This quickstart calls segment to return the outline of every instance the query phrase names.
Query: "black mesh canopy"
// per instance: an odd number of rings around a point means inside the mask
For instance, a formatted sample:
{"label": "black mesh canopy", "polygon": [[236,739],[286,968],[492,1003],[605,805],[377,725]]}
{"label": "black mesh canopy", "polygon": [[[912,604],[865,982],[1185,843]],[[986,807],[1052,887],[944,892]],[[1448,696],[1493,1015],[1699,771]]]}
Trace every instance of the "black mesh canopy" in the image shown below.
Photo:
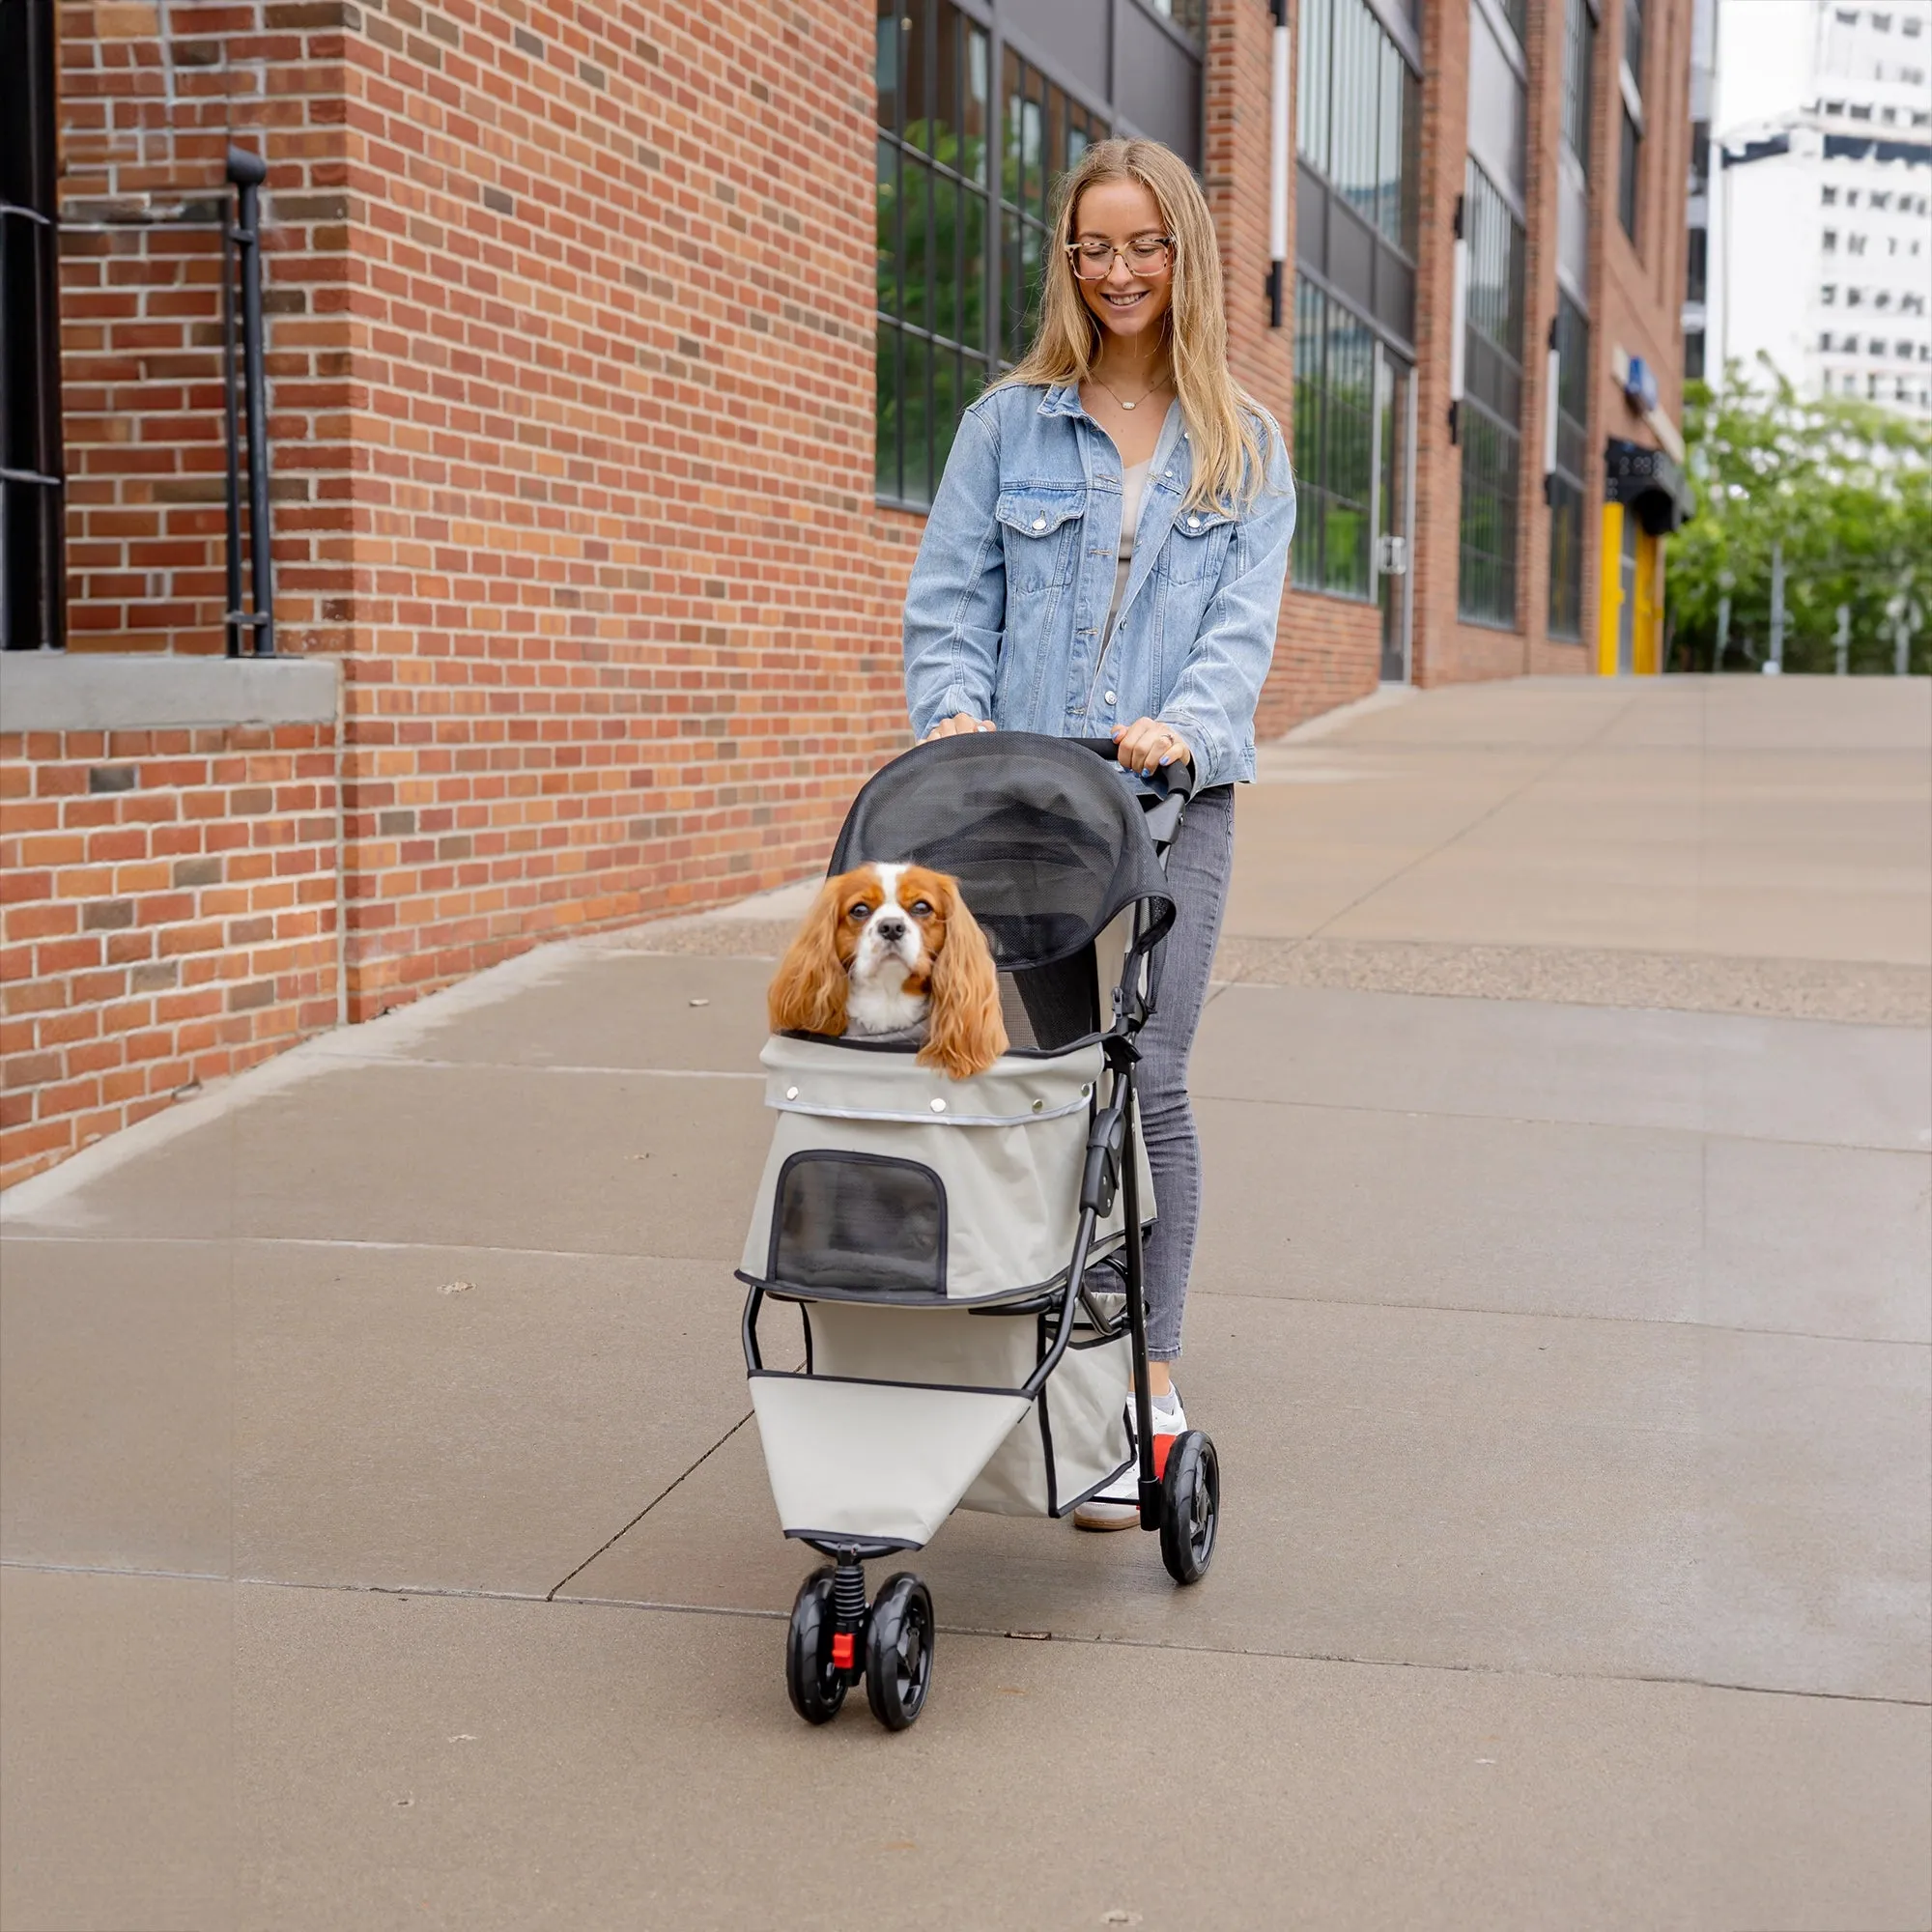
{"label": "black mesh canopy", "polygon": [[958,735],[917,748],[886,766],[862,788],[845,821],[831,864],[834,875],[865,863],[913,863],[955,876],[1001,969],[1013,973],[1062,960],[1088,947],[1118,915],[1138,901],[1147,901],[1147,941],[1165,933],[1176,909],[1134,790],[1117,766],[1078,743],[1027,732]]}

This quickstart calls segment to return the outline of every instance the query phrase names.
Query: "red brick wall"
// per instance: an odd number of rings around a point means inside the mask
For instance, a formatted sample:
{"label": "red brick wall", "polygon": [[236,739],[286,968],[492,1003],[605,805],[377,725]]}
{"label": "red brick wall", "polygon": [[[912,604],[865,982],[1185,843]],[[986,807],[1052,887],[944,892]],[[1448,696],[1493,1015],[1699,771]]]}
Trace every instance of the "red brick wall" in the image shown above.
{"label": "red brick wall", "polygon": [[733,896],[820,864],[843,804],[866,773],[904,740],[895,602],[908,561],[903,524],[872,503],[872,18],[847,0],[751,11],[732,4],[507,7],[371,0],[348,47],[348,178],[355,473],[349,835],[351,1002],[356,1015],[497,959],[546,931]]}
{"label": "red brick wall", "polygon": [[323,557],[327,531],[345,523],[320,471],[348,469],[339,441],[344,397],[343,328],[327,298],[341,272],[340,165],[344,0],[245,0],[245,4],[160,7],[152,0],[70,0],[61,7],[62,244],[61,280],[71,649],[207,651],[223,649],[224,546],[219,225],[234,202],[223,178],[229,141],[267,153],[272,171],[266,244],[279,603],[287,649],[339,646],[342,627],[322,621],[321,600],[342,586],[343,562]]}
{"label": "red brick wall", "polygon": [[1659,370],[1663,408],[1681,420],[1681,330],[1688,153],[1690,0],[1651,0],[1645,99],[1649,121],[1639,250],[1631,250],[1616,212],[1622,0],[1605,0],[1597,44],[1590,189],[1591,411],[1586,450],[1582,644],[1548,637],[1548,519],[1542,489],[1546,345],[1555,302],[1556,155],[1561,106],[1562,7],[1559,0],[1527,9],[1525,49],[1529,71],[1524,394],[1517,625],[1508,630],[1462,622],[1457,613],[1460,450],[1447,440],[1454,207],[1463,185],[1467,137],[1468,0],[1423,9],[1424,84],[1422,252],[1418,287],[1419,410],[1414,675],[1422,685],[1535,672],[1581,673],[1594,668],[1604,441],[1611,435],[1656,440],[1629,409],[1609,370],[1613,346],[1643,355]]}
{"label": "red brick wall", "polygon": [[332,725],[259,729],[0,735],[0,1185],[8,1184],[161,1107],[184,1086],[238,1071],[336,1020],[335,757]]}

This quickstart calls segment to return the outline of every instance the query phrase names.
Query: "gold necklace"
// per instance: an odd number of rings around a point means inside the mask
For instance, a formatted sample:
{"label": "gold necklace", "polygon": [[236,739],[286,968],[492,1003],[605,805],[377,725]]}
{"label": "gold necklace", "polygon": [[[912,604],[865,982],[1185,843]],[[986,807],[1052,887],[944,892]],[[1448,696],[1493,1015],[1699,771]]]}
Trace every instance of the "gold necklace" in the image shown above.
{"label": "gold necklace", "polygon": [[1095,373],[1092,373],[1091,379],[1108,393],[1123,411],[1131,412],[1151,395],[1165,389],[1168,384],[1164,382],[1151,385],[1140,398],[1130,401],[1122,398],[1117,391]]}

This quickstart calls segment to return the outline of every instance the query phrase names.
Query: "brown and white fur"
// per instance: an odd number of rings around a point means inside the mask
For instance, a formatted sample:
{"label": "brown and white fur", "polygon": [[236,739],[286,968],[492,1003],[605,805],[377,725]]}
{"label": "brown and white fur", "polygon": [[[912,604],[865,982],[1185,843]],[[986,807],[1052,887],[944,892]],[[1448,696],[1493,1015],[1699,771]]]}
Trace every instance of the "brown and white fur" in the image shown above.
{"label": "brown and white fur", "polygon": [[962,900],[956,879],[925,867],[901,864],[867,865],[828,880],[782,960],[767,993],[772,1029],[808,1032],[832,1037],[887,1035],[925,1028],[918,1061],[960,1079],[984,1071],[1007,1050],[1008,1037],[1001,1014],[997,974],[986,940]]}

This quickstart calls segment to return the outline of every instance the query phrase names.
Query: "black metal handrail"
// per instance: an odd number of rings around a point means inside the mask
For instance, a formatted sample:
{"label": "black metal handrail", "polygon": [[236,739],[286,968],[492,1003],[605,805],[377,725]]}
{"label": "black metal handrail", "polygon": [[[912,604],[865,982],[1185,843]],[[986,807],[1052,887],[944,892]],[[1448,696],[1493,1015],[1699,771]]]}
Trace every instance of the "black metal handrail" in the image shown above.
{"label": "black metal handrail", "polygon": [[[227,179],[237,191],[236,218],[223,229],[223,329],[227,535],[225,625],[228,656],[243,655],[243,634],[253,633],[252,655],[272,655],[275,651],[269,449],[263,330],[259,191],[268,172],[264,160],[250,152],[231,145],[227,156]],[[251,610],[242,609],[242,472],[246,462]],[[238,267],[241,286],[241,351],[246,430],[245,458],[239,436],[236,374]]]}

